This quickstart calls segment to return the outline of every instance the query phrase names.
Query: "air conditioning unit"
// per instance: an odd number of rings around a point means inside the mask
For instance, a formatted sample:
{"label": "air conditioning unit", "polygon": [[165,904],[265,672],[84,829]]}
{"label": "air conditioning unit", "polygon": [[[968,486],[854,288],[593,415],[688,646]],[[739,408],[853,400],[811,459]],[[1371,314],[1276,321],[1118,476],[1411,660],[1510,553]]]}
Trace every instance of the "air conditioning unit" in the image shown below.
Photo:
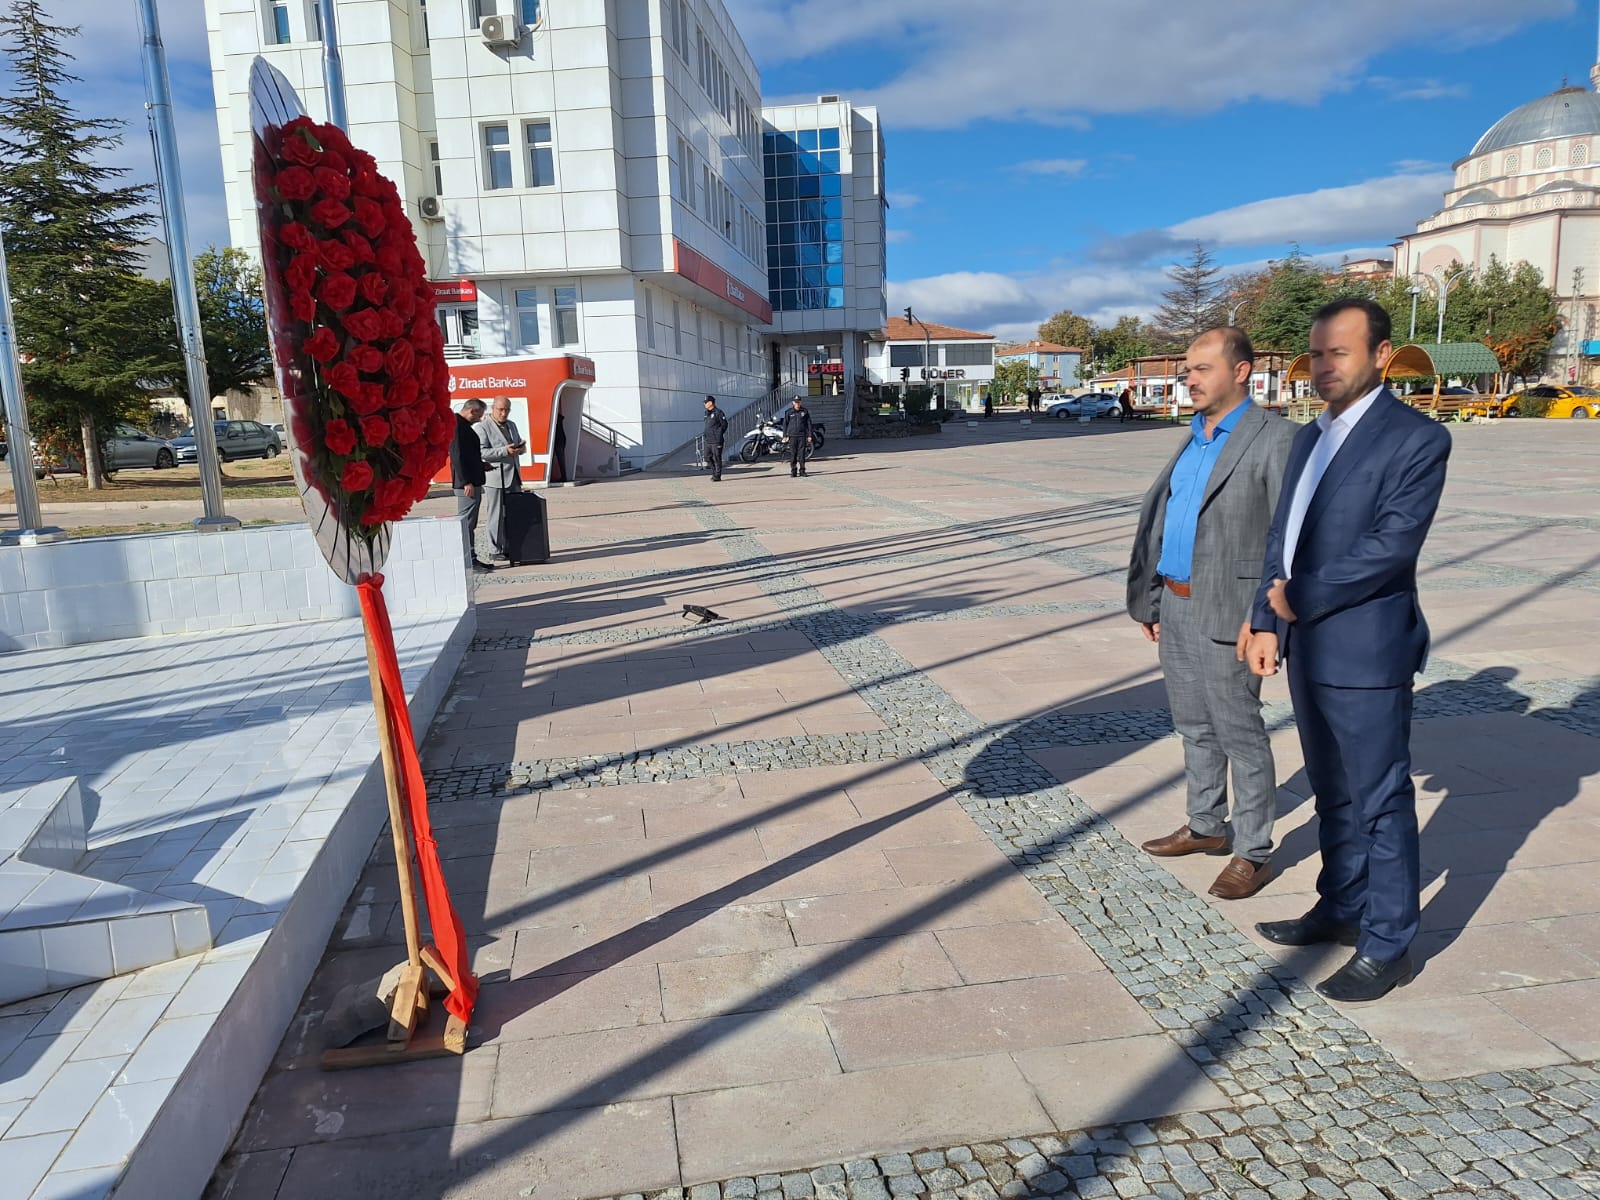
{"label": "air conditioning unit", "polygon": [[438,196],[425,196],[418,201],[421,218],[428,221],[442,221],[444,217],[444,208],[442,198]]}
{"label": "air conditioning unit", "polygon": [[495,15],[482,18],[480,25],[480,34],[485,44],[492,47],[508,47],[517,45],[520,41],[524,31],[522,26],[514,17],[506,15]]}

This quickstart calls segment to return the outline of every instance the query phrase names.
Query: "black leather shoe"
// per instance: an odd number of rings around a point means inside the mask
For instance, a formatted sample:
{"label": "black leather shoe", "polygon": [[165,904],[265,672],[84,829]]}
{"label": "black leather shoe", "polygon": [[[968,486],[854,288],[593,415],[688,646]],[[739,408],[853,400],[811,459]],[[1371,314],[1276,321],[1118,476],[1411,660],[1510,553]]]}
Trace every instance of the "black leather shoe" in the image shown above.
{"label": "black leather shoe", "polygon": [[1340,969],[1316,986],[1316,992],[1331,1000],[1348,1003],[1368,1002],[1378,1000],[1396,987],[1403,986],[1411,981],[1416,971],[1408,951],[1398,959],[1388,962],[1359,954],[1355,955]]}
{"label": "black leather shoe", "polygon": [[1277,944],[1294,947],[1331,943],[1355,946],[1360,931],[1355,927],[1332,921],[1312,911],[1299,918],[1289,920],[1257,923],[1255,927],[1258,933]]}

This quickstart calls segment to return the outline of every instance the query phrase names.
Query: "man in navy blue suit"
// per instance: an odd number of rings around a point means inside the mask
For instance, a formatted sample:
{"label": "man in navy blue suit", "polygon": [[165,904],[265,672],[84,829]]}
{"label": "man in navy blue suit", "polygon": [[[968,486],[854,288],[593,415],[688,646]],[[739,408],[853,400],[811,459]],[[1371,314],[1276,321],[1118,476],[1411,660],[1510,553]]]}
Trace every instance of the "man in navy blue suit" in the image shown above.
{"label": "man in navy blue suit", "polygon": [[1332,302],[1317,313],[1310,335],[1311,372],[1326,411],[1296,436],[1268,539],[1263,573],[1245,651],[1252,671],[1270,676],[1285,659],[1307,774],[1314,791],[1322,859],[1316,905],[1298,919],[1260,923],[1256,929],[1273,942],[1294,946],[1333,942],[1356,946],[1353,957],[1316,989],[1331,1000],[1374,1001],[1413,977],[1409,948],[1421,916],[1419,844],[1409,746],[1414,676],[1424,665],[1430,635],[1417,599],[1417,561],[1443,490],[1452,438],[1442,426],[1398,401],[1382,383],[1381,368],[1391,349],[1389,316],[1376,302],[1352,298]]}

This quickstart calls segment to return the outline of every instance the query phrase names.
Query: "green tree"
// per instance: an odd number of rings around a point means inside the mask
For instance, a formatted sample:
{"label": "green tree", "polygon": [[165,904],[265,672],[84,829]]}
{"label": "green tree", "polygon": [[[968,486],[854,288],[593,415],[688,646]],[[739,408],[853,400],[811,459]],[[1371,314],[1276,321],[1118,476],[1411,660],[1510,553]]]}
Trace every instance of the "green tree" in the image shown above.
{"label": "green tree", "polygon": [[249,255],[237,249],[209,247],[193,260],[209,384],[213,395],[245,390],[274,377],[263,299],[261,274]]}
{"label": "green tree", "polygon": [[1299,353],[1307,346],[1313,315],[1330,297],[1330,287],[1323,274],[1294,246],[1287,258],[1270,264],[1270,275],[1248,331],[1257,349]]}
{"label": "green tree", "polygon": [[1082,349],[1086,352],[1091,348],[1095,334],[1095,326],[1090,320],[1069,310],[1060,310],[1039,326],[1038,337],[1042,340],[1055,343],[1070,348]]}
{"label": "green tree", "polygon": [[991,392],[998,395],[1009,397],[1024,395],[1029,389],[1038,385],[1039,377],[1038,369],[1023,359],[1018,358],[997,363],[995,367],[994,380],[991,386]]}
{"label": "green tree", "polygon": [[120,144],[119,121],[77,118],[61,93],[77,80],[64,69],[72,57],[62,44],[79,30],[47,22],[41,0],[15,0],[0,21],[0,52],[9,60],[14,90],[0,98],[0,225],[4,225],[15,305],[16,330],[31,418],[43,436],[75,436],[81,444],[88,487],[101,487],[99,430],[116,418],[148,407],[138,389],[139,369],[130,371],[122,348],[135,328],[123,323],[131,318],[149,323],[150,291],[138,285],[136,245],[150,217],[139,210],[151,200],[150,187],[118,184],[126,170],[103,165],[102,156]]}
{"label": "green tree", "polygon": [[1222,302],[1226,286],[1221,276],[1221,269],[1203,243],[1196,241],[1191,254],[1186,260],[1172,264],[1166,272],[1171,284],[1163,293],[1163,303],[1152,322],[1163,342],[1172,348],[1185,348],[1202,333],[1224,322],[1227,314]]}
{"label": "green tree", "polygon": [[1140,318],[1130,315],[1122,317],[1111,327],[1097,329],[1092,344],[1094,368],[1098,373],[1118,370],[1132,360],[1154,352],[1154,339],[1150,330]]}

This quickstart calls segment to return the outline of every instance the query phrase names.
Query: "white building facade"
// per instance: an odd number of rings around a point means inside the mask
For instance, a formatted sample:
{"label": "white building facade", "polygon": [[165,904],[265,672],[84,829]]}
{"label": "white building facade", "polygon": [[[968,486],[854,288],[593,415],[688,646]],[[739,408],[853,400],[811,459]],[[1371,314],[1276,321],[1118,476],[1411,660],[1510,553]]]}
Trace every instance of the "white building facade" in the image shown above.
{"label": "white building facade", "polygon": [[[619,433],[635,461],[645,463],[694,438],[706,393],[731,406],[762,396],[776,382],[769,345],[768,254],[760,85],[755,66],[719,0],[339,0],[336,9],[351,138],[372,153],[406,198],[435,289],[450,354],[473,357],[582,356],[595,364],[587,412]],[[205,0],[233,245],[258,250],[251,183],[248,77],[259,53],[294,84],[312,118],[327,119],[315,0]]]}
{"label": "white building facade", "polygon": [[872,337],[867,346],[865,364],[867,376],[875,385],[895,387],[930,387],[934,397],[934,406],[952,409],[976,409],[988,393],[995,374],[995,335],[946,326],[935,322],[909,321],[893,316]]}

